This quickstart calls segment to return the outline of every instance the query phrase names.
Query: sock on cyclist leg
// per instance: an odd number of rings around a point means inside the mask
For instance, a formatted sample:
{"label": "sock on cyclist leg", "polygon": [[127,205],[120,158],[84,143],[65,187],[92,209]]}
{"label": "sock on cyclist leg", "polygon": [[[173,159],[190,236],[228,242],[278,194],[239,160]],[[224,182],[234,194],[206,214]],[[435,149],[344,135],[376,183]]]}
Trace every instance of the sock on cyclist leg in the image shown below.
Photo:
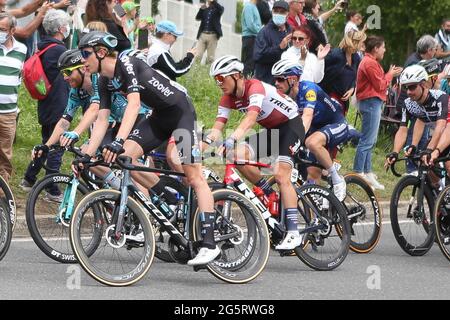
{"label": "sock on cyclist leg", "polygon": [[327,169],[329,177],[330,175],[333,183],[334,184],[338,184],[342,182],[343,182],[343,180],[341,176],[338,173],[334,165],[333,165],[328,169]]}
{"label": "sock on cyclist leg", "polygon": [[287,231],[290,232],[298,232],[298,228],[297,227],[299,223],[298,218],[298,209],[296,208],[289,208],[284,210],[284,215],[285,213]]}
{"label": "sock on cyclist leg", "polygon": [[104,175],[103,179],[110,187],[119,191],[121,182],[120,178],[115,175],[113,171],[111,171]]}
{"label": "sock on cyclist leg", "polygon": [[163,182],[160,180],[156,185],[151,188],[158,196],[164,198],[165,202],[170,205],[176,205],[178,201],[177,200],[176,196],[169,191],[164,188],[165,187]]}
{"label": "sock on cyclist leg", "polygon": [[215,213],[213,212],[202,212],[200,213],[201,225],[201,232],[203,239],[202,243],[202,247],[205,247],[211,249],[215,249],[216,245],[214,238],[214,229]]}
{"label": "sock on cyclist leg", "polygon": [[273,189],[265,178],[263,178],[259,180],[255,185],[263,190],[266,196],[270,195],[274,190]]}

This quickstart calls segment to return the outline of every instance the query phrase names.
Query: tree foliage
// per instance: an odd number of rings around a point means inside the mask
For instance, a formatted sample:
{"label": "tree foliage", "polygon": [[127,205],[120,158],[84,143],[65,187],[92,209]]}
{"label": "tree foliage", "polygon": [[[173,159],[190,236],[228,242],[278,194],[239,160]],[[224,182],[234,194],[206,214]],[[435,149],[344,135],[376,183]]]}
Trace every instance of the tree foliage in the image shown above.
{"label": "tree foliage", "polygon": [[[415,51],[415,44],[420,37],[426,34],[435,35],[441,26],[442,19],[450,17],[450,1],[445,0],[356,0],[351,0],[349,9],[356,10],[362,14],[365,22],[372,16],[366,11],[370,6],[377,5],[381,10],[381,20],[380,29],[370,29],[366,33],[384,36],[387,50],[383,64],[387,65],[392,64],[402,65],[410,54]],[[328,20],[326,29],[330,36],[330,42],[336,47],[342,37],[345,24],[345,12],[337,14]],[[335,2],[334,0],[326,0],[323,8],[331,8]]]}

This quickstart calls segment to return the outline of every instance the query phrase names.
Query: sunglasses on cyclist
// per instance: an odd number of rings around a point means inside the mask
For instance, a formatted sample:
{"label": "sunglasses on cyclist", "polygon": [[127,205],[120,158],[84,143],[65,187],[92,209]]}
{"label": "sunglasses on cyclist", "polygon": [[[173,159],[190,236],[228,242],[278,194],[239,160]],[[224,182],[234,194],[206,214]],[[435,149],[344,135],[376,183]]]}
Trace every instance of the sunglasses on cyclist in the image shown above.
{"label": "sunglasses on cyclist", "polygon": [[216,75],[214,78],[216,82],[217,85],[222,85],[225,80],[225,76],[221,75]]}
{"label": "sunglasses on cyclist", "polygon": [[415,91],[417,89],[418,85],[419,84],[414,84],[410,85],[404,85],[403,87],[405,91]]}
{"label": "sunglasses on cyclist", "polygon": [[284,82],[289,78],[285,77],[276,77],[274,78],[275,82]]}
{"label": "sunglasses on cyclist", "polygon": [[81,50],[81,55],[83,59],[87,59],[90,55],[94,53],[94,51]]}
{"label": "sunglasses on cyclist", "polygon": [[78,65],[76,66],[75,66],[67,68],[61,70],[61,72],[63,75],[63,76],[67,77],[71,76],[72,72],[77,69],[83,67],[83,65]]}
{"label": "sunglasses on cyclist", "polygon": [[306,39],[303,37],[292,37],[292,41],[300,41],[298,42],[303,41]]}

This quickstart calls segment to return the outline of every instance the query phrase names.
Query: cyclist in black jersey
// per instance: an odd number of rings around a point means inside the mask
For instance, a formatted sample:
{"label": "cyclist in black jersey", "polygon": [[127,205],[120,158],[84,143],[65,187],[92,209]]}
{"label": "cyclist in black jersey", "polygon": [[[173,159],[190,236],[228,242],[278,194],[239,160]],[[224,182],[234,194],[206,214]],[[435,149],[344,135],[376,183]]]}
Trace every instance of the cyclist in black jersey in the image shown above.
{"label": "cyclist in black jersey", "polygon": [[[112,81],[99,84],[100,102],[100,108],[109,108],[111,101],[107,97],[116,91],[122,92],[127,96],[128,104],[120,127],[114,141],[103,148],[103,155],[106,162],[113,162],[119,154],[123,153],[132,158],[133,165],[139,165],[138,159],[145,153],[157,147],[172,135],[175,137],[185,173],[198,198],[198,204],[201,211],[203,240],[202,245],[196,257],[188,262],[189,265],[201,265],[209,263],[220,254],[220,250],[216,245],[214,239],[214,225],[215,217],[213,196],[202,173],[200,161],[201,156],[198,144],[195,110],[184,88],[153,69],[140,59],[126,54],[117,55],[115,48],[117,44],[117,39],[109,33],[101,32],[91,32],[82,38],[79,45],[83,58],[83,63],[92,74],[96,72]],[[147,188],[153,187],[159,181],[155,174],[133,172],[133,179]],[[133,130],[142,99],[143,103],[153,106],[153,112],[151,116],[137,123]]]}

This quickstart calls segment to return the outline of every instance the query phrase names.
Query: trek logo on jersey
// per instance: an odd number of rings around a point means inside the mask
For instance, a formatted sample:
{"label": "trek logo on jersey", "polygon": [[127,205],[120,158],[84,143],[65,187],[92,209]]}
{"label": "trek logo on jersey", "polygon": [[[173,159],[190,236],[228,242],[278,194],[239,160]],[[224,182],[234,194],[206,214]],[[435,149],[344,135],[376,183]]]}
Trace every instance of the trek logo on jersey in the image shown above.
{"label": "trek logo on jersey", "polygon": [[149,82],[149,84],[156,88],[157,90],[161,92],[164,96],[169,97],[169,96],[174,94],[175,93],[168,88],[170,87],[167,87],[160,83],[156,78],[152,77],[152,78]]}
{"label": "trek logo on jersey", "polygon": [[317,96],[315,91],[314,90],[310,90],[306,92],[305,96],[306,100],[312,102],[317,100]]}
{"label": "trek logo on jersey", "polygon": [[282,109],[287,111],[289,113],[293,110],[291,106],[287,105],[281,101],[278,100],[272,97],[270,99],[270,103],[271,103],[277,106]]}

